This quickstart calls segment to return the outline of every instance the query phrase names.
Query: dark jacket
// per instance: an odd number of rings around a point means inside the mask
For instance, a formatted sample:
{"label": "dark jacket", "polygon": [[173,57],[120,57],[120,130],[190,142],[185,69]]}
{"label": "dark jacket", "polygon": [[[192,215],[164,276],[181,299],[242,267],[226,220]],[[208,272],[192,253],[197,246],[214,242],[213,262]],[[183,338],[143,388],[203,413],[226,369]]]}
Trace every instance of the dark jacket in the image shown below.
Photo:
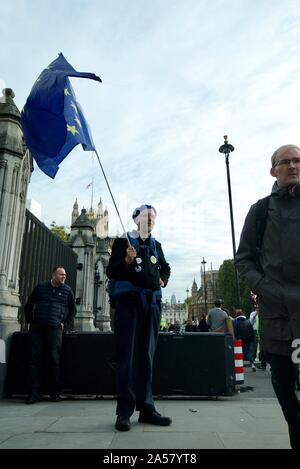
{"label": "dark jacket", "polygon": [[240,243],[235,260],[235,264],[240,274],[252,291],[258,294],[261,308],[260,321],[260,332],[264,351],[286,355],[290,354],[291,350],[290,346],[293,339],[300,338],[300,291],[299,287],[300,279],[300,185],[295,185],[291,193],[287,188],[278,188],[277,183],[275,183],[271,194],[266,225],[259,259],[262,269],[262,273],[258,268],[256,258],[257,235],[256,230],[256,204],[252,205],[248,214],[242,231]]}
{"label": "dark jacket", "polygon": [[243,346],[254,342],[255,338],[254,330],[249,320],[244,316],[239,316],[233,320],[234,335],[236,340],[242,340],[243,342]]}
{"label": "dark jacket", "polygon": [[[144,242],[141,238],[138,238],[140,248],[136,256],[143,261],[137,265],[136,261],[127,266],[125,262],[126,252],[128,245],[127,239],[122,237],[115,240],[112,247],[112,252],[107,269],[106,273],[109,279],[120,280],[125,280],[130,282],[135,286],[154,291],[159,289],[159,278],[161,278],[166,286],[170,275],[170,268],[165,259],[161,245],[157,240],[155,240],[158,259],[157,264],[152,264],[149,259],[149,255],[154,255],[154,252],[149,252],[142,246],[150,246],[149,239],[148,237]],[[136,269],[139,265],[142,270],[137,273]],[[148,252],[147,259],[144,253]]]}
{"label": "dark jacket", "polygon": [[36,324],[48,326],[58,326],[62,323],[70,323],[72,320],[76,312],[74,297],[72,290],[68,285],[64,284],[57,287],[52,286],[51,282],[45,282],[47,283],[42,283],[36,286],[29,297],[25,307],[25,317],[27,322],[31,324]]}

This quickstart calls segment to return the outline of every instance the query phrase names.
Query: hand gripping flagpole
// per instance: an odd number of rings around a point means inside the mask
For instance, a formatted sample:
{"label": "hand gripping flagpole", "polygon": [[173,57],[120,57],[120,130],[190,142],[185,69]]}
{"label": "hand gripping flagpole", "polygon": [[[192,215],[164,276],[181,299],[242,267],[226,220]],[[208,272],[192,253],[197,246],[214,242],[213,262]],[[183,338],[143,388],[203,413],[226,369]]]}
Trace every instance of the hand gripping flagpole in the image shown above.
{"label": "hand gripping flagpole", "polygon": [[124,225],[117,206],[113,195],[108,181],[103,167],[99,156],[97,151],[96,149],[94,150],[96,155],[102,172],[112,200],[119,219],[123,230],[126,236],[129,245],[131,248],[131,244],[126,230],[125,229]]}

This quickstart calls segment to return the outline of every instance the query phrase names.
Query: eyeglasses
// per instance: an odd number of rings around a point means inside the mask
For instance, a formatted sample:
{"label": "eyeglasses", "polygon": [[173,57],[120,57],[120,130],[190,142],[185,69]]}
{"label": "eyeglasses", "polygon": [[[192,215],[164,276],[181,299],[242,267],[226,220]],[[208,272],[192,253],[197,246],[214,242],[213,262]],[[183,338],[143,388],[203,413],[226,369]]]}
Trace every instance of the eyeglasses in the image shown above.
{"label": "eyeglasses", "polygon": [[289,166],[292,162],[295,165],[300,165],[300,158],[294,158],[292,159],[286,159],[280,160],[274,164],[274,167],[279,166]]}

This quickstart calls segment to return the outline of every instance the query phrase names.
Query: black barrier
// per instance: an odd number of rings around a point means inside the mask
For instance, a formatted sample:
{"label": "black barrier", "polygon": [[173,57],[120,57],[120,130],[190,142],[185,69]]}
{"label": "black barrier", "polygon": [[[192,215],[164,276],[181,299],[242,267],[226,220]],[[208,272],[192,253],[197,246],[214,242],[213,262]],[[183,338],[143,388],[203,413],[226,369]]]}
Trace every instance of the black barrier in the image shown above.
{"label": "black barrier", "polygon": [[[171,333],[160,333],[154,362],[153,377],[153,394],[161,396],[215,396],[232,395],[234,388],[234,358],[232,337],[226,334],[206,333],[189,333],[178,335]],[[116,366],[114,340],[114,333],[88,332],[68,333],[63,335],[62,372],[61,378],[63,394],[76,395],[115,395],[115,374]],[[7,371],[6,388],[6,394],[10,396],[27,394],[29,389],[29,373],[28,369],[29,353],[28,333],[13,333]],[[43,387],[43,393],[47,393],[46,378]]]}

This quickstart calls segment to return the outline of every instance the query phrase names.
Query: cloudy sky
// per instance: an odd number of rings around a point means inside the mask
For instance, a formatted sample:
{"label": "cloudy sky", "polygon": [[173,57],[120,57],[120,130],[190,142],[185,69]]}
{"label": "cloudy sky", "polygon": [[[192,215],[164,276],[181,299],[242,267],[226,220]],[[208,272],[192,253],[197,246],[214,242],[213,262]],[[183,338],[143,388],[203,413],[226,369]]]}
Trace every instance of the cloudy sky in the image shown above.
{"label": "cloudy sky", "polygon": [[[273,181],[269,173],[271,155],[278,146],[288,143],[299,144],[300,36],[300,0],[63,0],[13,0],[1,3],[0,22],[0,86],[14,88],[16,105],[22,108],[37,76],[61,51],[77,71],[95,72],[103,79],[102,84],[89,80],[72,79],[72,85],[92,130],[93,137],[126,227],[130,230],[132,209],[143,203],[152,203],[159,213],[154,234],[163,244],[166,257],[171,264],[172,277],[164,294],[169,298],[174,291],[179,299],[183,300],[195,277],[199,285],[201,259],[205,257],[208,267],[218,268],[224,259],[232,258],[232,248],[225,162],[218,150],[226,133],[236,149],[230,158],[230,169],[237,244],[249,206],[270,191]],[[96,199],[101,197],[110,214],[110,235],[122,232],[97,162],[92,153],[84,152],[78,145],[61,165],[55,180],[50,179],[36,168],[32,175],[28,196],[42,204],[42,219],[48,226],[53,220],[62,225],[70,225],[71,210],[76,196],[81,207],[90,205],[90,191],[85,189],[94,177]]]}

